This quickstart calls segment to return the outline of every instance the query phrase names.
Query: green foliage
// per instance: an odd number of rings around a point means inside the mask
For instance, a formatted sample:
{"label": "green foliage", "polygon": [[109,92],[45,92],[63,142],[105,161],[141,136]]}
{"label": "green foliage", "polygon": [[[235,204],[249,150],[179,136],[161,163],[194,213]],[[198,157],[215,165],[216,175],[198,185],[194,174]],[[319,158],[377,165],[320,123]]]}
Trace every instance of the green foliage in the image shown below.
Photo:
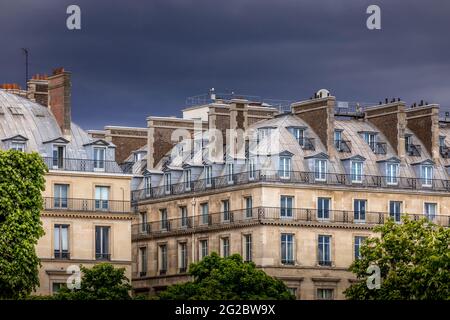
{"label": "green foliage", "polygon": [[82,266],[80,268],[82,272],[81,285],[80,289],[75,289],[71,290],[65,287],[61,288],[59,292],[53,296],[55,300],[126,300],[131,299],[129,292],[131,288],[129,281],[125,275],[125,268],[114,268],[114,266],[109,263],[100,263],[89,269]]}
{"label": "green foliage", "polygon": [[158,295],[161,300],[249,300],[272,299],[294,299],[283,282],[267,275],[264,271],[257,269],[253,262],[243,262],[242,257],[236,254],[226,258],[221,258],[217,253],[213,253],[201,261],[190,265],[189,269],[189,273],[195,280],[185,283],[172,285]]}
{"label": "green foliage", "polygon": [[[402,224],[397,224],[391,220],[384,225],[374,229],[381,237],[367,239],[361,249],[362,260],[356,260],[350,268],[362,282],[355,283],[344,292],[349,299],[401,300],[419,299],[450,300],[450,229],[438,226],[425,219],[414,221],[405,217]],[[381,270],[381,288],[369,290],[366,283],[368,275],[366,271],[370,264],[376,264]]]}
{"label": "green foliage", "polygon": [[0,151],[0,299],[14,299],[23,298],[30,294],[39,284],[38,271],[40,263],[35,250],[35,246],[44,232],[40,218],[43,202],[41,193],[45,187],[45,175],[47,168],[38,153],[25,153],[17,151]]}

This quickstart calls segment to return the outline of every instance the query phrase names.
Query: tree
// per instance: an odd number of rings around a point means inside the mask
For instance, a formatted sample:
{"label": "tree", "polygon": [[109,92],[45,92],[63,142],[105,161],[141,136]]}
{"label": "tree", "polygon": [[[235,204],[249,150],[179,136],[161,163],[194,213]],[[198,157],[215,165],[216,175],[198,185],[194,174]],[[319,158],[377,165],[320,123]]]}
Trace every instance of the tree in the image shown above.
{"label": "tree", "polygon": [[[431,299],[435,300],[450,299],[450,229],[438,226],[430,222],[425,218],[415,221],[405,217],[401,225],[390,220],[384,225],[376,227],[374,231],[380,234],[380,237],[368,238],[361,248],[361,259],[355,261],[349,269],[356,274],[360,282],[353,284],[344,292],[349,299],[373,299],[390,300]],[[370,265],[375,265],[379,267],[381,281],[379,289],[369,289],[367,285],[367,269]]]}
{"label": "tree", "polygon": [[272,299],[294,299],[283,282],[267,275],[264,271],[257,269],[253,262],[243,262],[242,257],[236,254],[226,258],[221,258],[215,252],[201,261],[190,265],[189,269],[189,273],[195,280],[181,284],[177,284],[170,286],[164,291],[159,294],[159,298],[163,300],[249,300]]}
{"label": "tree", "polygon": [[129,292],[132,289],[128,279],[125,275],[125,268],[116,268],[109,263],[99,263],[90,269],[83,266],[80,266],[82,273],[80,289],[70,289],[66,287],[61,288],[59,292],[54,295],[54,299],[59,300],[126,300],[131,299]]}
{"label": "tree", "polygon": [[12,150],[10,151],[0,151],[0,299],[14,299],[23,298],[30,294],[39,284],[38,272],[40,265],[35,249],[38,240],[44,233],[39,215],[43,206],[42,192],[45,187],[45,175],[47,168],[38,153],[26,153]]}

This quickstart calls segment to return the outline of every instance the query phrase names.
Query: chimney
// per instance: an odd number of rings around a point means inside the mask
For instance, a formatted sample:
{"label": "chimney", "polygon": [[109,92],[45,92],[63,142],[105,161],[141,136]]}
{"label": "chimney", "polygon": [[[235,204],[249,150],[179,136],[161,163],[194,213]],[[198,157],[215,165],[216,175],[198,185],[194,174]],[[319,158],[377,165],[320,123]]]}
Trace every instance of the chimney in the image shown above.
{"label": "chimney", "polygon": [[335,97],[331,96],[328,94],[324,97],[318,97],[324,95],[316,95],[316,98],[291,104],[292,113],[306,122],[319,137],[322,143],[327,149],[329,155],[332,157],[335,151],[334,147],[334,115]]}
{"label": "chimney", "polygon": [[397,101],[379,105],[378,106],[367,108],[365,111],[365,120],[375,125],[386,137],[386,138],[395,150],[401,161],[404,161],[406,152],[405,147],[405,132],[406,126],[405,103],[401,101]]}
{"label": "chimney", "polygon": [[440,156],[439,147],[439,105],[435,104],[428,105],[421,101],[421,106],[406,111],[406,117],[407,127],[419,138],[434,161],[438,161]]}
{"label": "chimney", "polygon": [[71,123],[71,73],[64,70],[64,68],[58,68],[53,70],[52,76],[48,77],[48,105],[60,127],[63,135],[68,136],[70,135]]}
{"label": "chimney", "polygon": [[35,74],[27,83],[27,98],[32,101],[36,102],[48,108],[49,103],[48,92],[48,79],[47,75]]}

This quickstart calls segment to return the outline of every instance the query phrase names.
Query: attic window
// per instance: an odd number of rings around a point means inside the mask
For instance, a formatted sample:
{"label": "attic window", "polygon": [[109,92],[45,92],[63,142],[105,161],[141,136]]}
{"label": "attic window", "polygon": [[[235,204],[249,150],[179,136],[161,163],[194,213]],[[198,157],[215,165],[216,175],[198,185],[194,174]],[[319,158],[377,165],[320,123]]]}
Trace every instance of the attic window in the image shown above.
{"label": "attic window", "polygon": [[35,117],[45,117],[45,115],[44,111],[43,111],[39,109],[33,109],[33,113]]}
{"label": "attic window", "polygon": [[12,115],[22,115],[24,114],[22,109],[19,107],[8,107],[9,110]]}

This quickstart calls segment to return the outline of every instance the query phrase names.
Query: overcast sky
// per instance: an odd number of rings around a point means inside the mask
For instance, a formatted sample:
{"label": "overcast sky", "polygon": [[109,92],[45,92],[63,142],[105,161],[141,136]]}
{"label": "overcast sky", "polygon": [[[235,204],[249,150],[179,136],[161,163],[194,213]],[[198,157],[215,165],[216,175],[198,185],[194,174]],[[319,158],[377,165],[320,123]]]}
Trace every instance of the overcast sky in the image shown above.
{"label": "overcast sky", "polygon": [[[295,100],[307,99],[320,88],[327,88],[340,100],[377,102],[387,97],[400,97],[409,103],[422,99],[450,107],[450,0],[388,0],[384,1],[350,0],[140,0],[115,1],[83,0],[1,0],[0,5],[0,83],[15,82],[24,83],[23,55],[19,49],[26,46],[30,51],[30,74],[51,72],[54,67],[63,66],[73,73],[72,119],[86,129],[101,128],[105,125],[146,126],[145,118],[150,115],[179,115],[187,97],[207,92],[212,86],[218,91],[232,90],[237,93],[273,98]],[[66,7],[71,4],[78,4],[82,11],[82,31],[69,31],[66,27]],[[366,25],[366,8],[374,3],[381,7],[381,30],[367,30]]]}

